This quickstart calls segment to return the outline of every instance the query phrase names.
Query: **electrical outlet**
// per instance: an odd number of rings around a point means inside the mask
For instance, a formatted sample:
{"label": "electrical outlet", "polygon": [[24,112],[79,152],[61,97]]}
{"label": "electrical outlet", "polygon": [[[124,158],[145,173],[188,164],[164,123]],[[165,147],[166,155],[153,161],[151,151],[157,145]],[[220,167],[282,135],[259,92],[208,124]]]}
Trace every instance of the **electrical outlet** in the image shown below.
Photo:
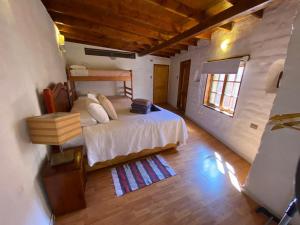
{"label": "electrical outlet", "polygon": [[251,123],[250,126],[250,128],[255,129],[255,130],[258,129],[258,125],[253,123]]}

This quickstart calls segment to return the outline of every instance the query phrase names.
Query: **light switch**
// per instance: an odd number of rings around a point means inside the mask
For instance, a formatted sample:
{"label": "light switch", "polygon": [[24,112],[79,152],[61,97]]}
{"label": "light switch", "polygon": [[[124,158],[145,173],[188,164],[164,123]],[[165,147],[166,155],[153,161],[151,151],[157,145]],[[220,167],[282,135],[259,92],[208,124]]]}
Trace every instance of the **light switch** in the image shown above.
{"label": "light switch", "polygon": [[255,129],[255,130],[258,129],[258,125],[253,123],[251,123],[250,126],[250,128]]}

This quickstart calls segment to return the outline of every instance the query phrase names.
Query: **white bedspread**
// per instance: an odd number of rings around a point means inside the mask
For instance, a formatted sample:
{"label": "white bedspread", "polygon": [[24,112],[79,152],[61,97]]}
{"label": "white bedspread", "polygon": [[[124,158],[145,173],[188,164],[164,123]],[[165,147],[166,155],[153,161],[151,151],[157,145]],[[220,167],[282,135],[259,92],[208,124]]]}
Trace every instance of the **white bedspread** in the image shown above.
{"label": "white bedspread", "polygon": [[145,115],[130,113],[129,109],[130,105],[123,102],[125,101],[115,100],[117,101],[112,101],[116,109],[119,120],[112,120],[108,123],[85,127],[83,129],[83,134],[87,150],[88,161],[90,166],[93,166],[95,163],[113,159],[117,156],[126,155],[146,149],[157,147],[162,147],[170,143],[176,143],[185,144],[188,136],[187,129],[185,122],[181,117],[171,112],[161,108],[161,111],[149,113]]}

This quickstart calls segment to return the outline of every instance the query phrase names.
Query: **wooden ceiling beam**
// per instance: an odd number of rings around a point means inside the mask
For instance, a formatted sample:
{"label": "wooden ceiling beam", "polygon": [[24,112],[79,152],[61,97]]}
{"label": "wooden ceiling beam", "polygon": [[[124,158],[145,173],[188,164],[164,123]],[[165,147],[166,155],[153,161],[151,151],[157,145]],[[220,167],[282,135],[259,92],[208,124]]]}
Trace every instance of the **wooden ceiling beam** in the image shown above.
{"label": "wooden ceiling beam", "polygon": [[161,51],[156,53],[161,54],[168,55],[169,57],[177,55],[176,54],[176,53],[165,51]]}
{"label": "wooden ceiling beam", "polygon": [[[262,18],[264,13],[264,9],[262,9],[252,13],[251,14],[251,15],[259,19],[260,19]],[[233,5],[237,4],[239,1],[240,0],[225,0],[228,2]]]}
{"label": "wooden ceiling beam", "polygon": [[204,32],[206,33],[201,33],[197,35],[194,36],[195,38],[202,39],[210,40],[211,38],[212,32]]}
{"label": "wooden ceiling beam", "polygon": [[75,35],[67,34],[65,34],[66,38],[64,39],[68,42],[83,44],[88,45],[99,47],[101,47],[115,49],[123,51],[135,52],[135,49],[127,48],[129,49],[118,49],[116,45],[116,47],[109,46],[105,43],[100,43],[99,41],[91,40],[88,41],[82,39],[84,39],[83,37],[79,37]]}
{"label": "wooden ceiling beam", "polygon": [[74,39],[78,39],[87,43],[92,43],[90,44],[98,43],[97,47],[98,46],[112,48],[123,50],[138,52],[145,48],[147,46],[138,45],[133,43],[122,41],[117,39],[113,39],[104,35],[99,35],[92,32],[82,32],[81,30],[68,27],[61,25],[58,26],[58,27],[61,33],[67,38]]}
{"label": "wooden ceiling beam", "polygon": [[118,46],[116,46],[102,42],[96,41],[97,40],[92,40],[86,41],[84,37],[81,37],[76,35],[70,34],[65,34],[67,33],[63,34],[67,37],[64,39],[68,42],[83,44],[88,45],[99,47],[114,49],[123,51],[136,52],[137,52],[136,49],[128,48],[129,47],[123,48],[118,48]]}
{"label": "wooden ceiling beam", "polygon": [[182,51],[175,49],[170,48],[162,50],[162,52],[168,52],[166,53],[176,54],[181,52]]}
{"label": "wooden ceiling beam", "polygon": [[188,45],[182,44],[178,44],[170,46],[170,48],[181,51],[182,50],[188,50]]}
{"label": "wooden ceiling beam", "polygon": [[231,31],[233,27],[234,23],[233,21],[231,22],[230,22],[219,27],[219,28],[223,29],[227,31]]}
{"label": "wooden ceiling beam", "polygon": [[44,3],[49,12],[54,12],[82,19],[108,27],[126,32],[128,32],[145,37],[160,40],[162,41],[171,38],[172,36],[160,33],[160,32],[152,30],[140,25],[133,24],[127,21],[122,20],[122,18],[118,18],[109,16],[104,13],[99,12],[99,10],[90,7],[86,7],[85,5],[79,7],[78,5],[68,4],[64,1],[56,0],[44,0]]}
{"label": "wooden ceiling beam", "polygon": [[145,0],[153,4],[155,4],[163,7],[167,10],[176,14],[186,17],[192,18],[198,20],[202,20],[206,18],[207,16],[205,12],[201,10],[196,10],[176,0]]}
{"label": "wooden ceiling beam", "polygon": [[[115,1],[111,2],[111,7],[107,8],[103,7],[102,1],[96,0],[84,0],[86,1],[78,0],[43,0],[46,7],[51,9],[60,7],[67,6],[72,9],[73,13],[73,16],[80,16],[80,11],[79,14],[74,12],[76,10],[85,11],[90,14],[93,13],[95,18],[101,16],[101,18],[105,17],[110,20],[118,21],[124,23],[130,24],[160,33],[169,36],[173,36],[178,34],[178,25],[164,22],[160,21],[156,18],[152,16],[145,16],[145,14],[138,12],[134,12],[130,11],[126,5],[119,6],[118,4],[123,4],[123,1]],[[116,5],[116,7],[112,6]]]}
{"label": "wooden ceiling beam", "polygon": [[[194,37],[190,37],[192,38],[188,38],[183,40],[178,41],[179,43],[195,46],[197,46],[198,40],[198,39]],[[175,44],[174,42],[173,44]]]}
{"label": "wooden ceiling beam", "polygon": [[[108,12],[112,16],[122,17],[124,19],[132,22],[142,26],[148,27],[161,33],[164,33],[168,35],[176,35],[181,29],[180,24],[176,23],[167,17],[162,17],[156,14],[159,12],[151,10],[146,7],[150,5],[143,3],[142,5],[143,1],[121,0],[122,1],[100,0],[102,1],[96,0],[66,0],[71,2],[74,4],[84,2],[84,4],[88,5],[102,11]],[[147,8],[147,10],[143,9]]]}
{"label": "wooden ceiling beam", "polygon": [[89,37],[91,37],[91,39],[95,39],[104,40],[112,44],[116,43],[119,46],[128,46],[133,49],[144,49],[148,47],[149,47],[149,45],[143,44],[138,44],[134,42],[130,42],[129,40],[123,40],[104,35],[98,34],[99,33],[89,32],[83,31],[79,28],[72,27],[59,24],[57,24],[57,26],[60,32],[62,33],[62,32],[70,34],[75,34],[73,35],[81,34],[88,38],[86,39],[89,40],[88,36]]}
{"label": "wooden ceiling beam", "polygon": [[166,48],[176,43],[180,42],[200,33],[202,33],[214,28],[218,27],[230,22],[239,17],[244,16],[257,11],[265,7],[267,3],[271,2],[273,0],[239,0],[238,3],[231,7],[212,17],[207,19],[195,26],[188,30],[152,48],[148,49],[144,51],[139,54],[141,56]]}
{"label": "wooden ceiling beam", "polygon": [[69,16],[53,12],[51,12],[51,16],[55,23],[59,25],[62,25],[80,29],[84,32],[85,31],[90,31],[111,37],[116,39],[120,38],[121,40],[134,42],[138,44],[142,44],[153,45],[159,43],[153,39],[146,38],[135,34],[125,32],[108,27],[99,25],[99,24]]}
{"label": "wooden ceiling beam", "polygon": [[171,56],[169,54],[165,53],[153,53],[149,55],[157,56],[165,58],[170,58]]}
{"label": "wooden ceiling beam", "polygon": [[[172,12],[195,20],[199,22],[200,22],[210,17],[204,10],[196,10],[176,0],[146,0],[153,3],[154,4],[159,5]],[[221,28],[227,30],[231,30],[232,28],[232,23],[231,23],[221,26]]]}
{"label": "wooden ceiling beam", "polygon": [[258,11],[251,14],[253,16],[259,19],[263,18],[264,13],[264,9],[262,9]]}

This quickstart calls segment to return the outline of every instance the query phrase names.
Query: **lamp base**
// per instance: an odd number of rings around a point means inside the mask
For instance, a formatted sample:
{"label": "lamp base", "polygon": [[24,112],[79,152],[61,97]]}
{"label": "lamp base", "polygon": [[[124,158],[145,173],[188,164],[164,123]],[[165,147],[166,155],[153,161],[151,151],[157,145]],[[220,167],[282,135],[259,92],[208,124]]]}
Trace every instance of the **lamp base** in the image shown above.
{"label": "lamp base", "polygon": [[52,166],[56,166],[72,162],[74,159],[74,151],[64,151],[66,152],[62,152],[56,153],[51,155],[50,161],[50,165]]}

